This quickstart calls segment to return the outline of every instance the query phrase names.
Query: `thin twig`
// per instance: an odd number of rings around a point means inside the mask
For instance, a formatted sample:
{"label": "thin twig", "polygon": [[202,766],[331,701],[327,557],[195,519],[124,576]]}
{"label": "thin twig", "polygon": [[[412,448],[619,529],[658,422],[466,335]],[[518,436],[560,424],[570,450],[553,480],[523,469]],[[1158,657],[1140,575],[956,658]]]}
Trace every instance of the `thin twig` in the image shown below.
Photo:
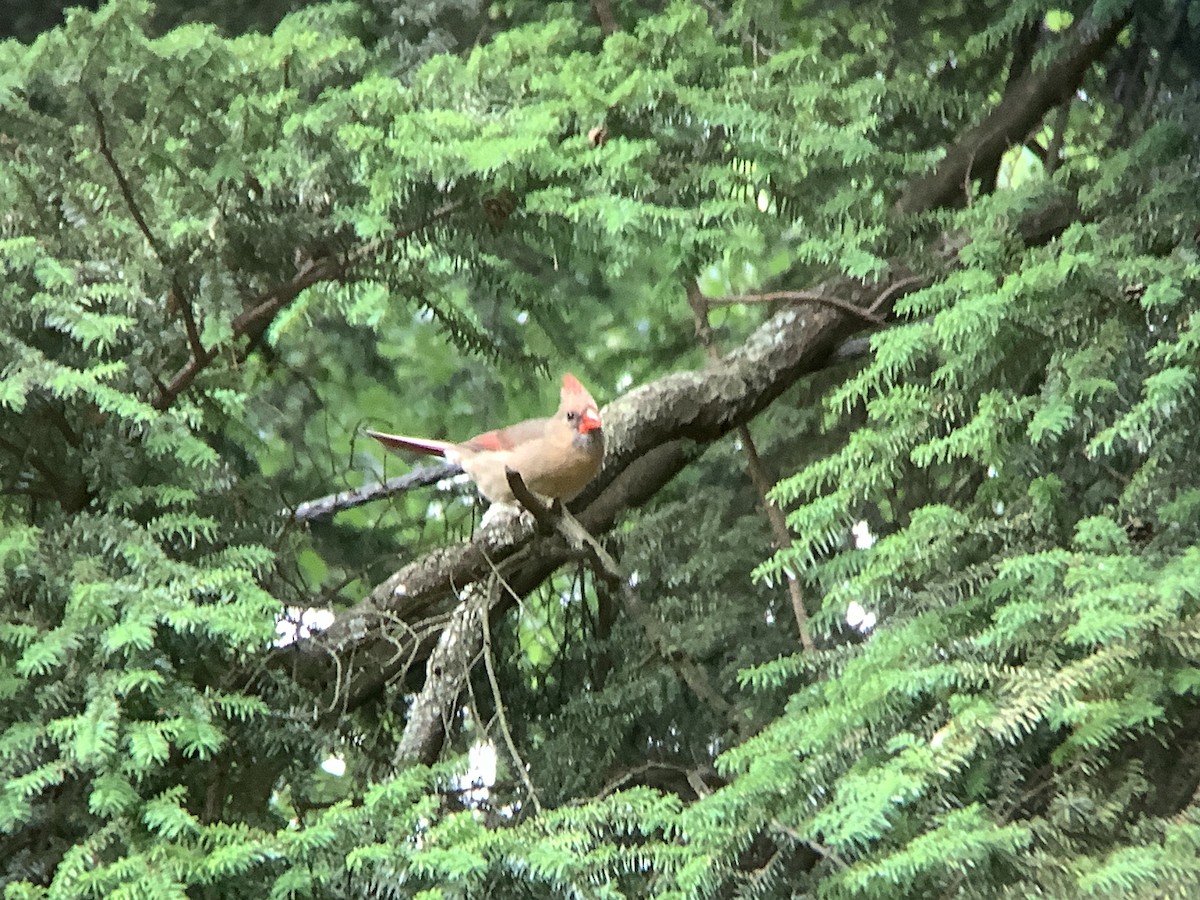
{"label": "thin twig", "polygon": [[1074,95],[1071,95],[1059,108],[1054,124],[1051,139],[1048,145],[1044,163],[1045,171],[1048,176],[1054,174],[1062,161],[1061,156],[1065,141],[1065,135],[1069,121]]}
{"label": "thin twig", "polygon": [[[153,233],[133,193],[132,187],[121,168],[110,146],[104,116],[98,100],[89,92],[86,97],[93,111],[98,136],[99,150],[113,175],[130,214],[160,263],[166,268],[170,268],[165,249]],[[182,288],[177,278],[172,277],[168,308],[177,307],[183,318],[192,358],[205,358],[209,356],[202,345],[190,299]]]}
{"label": "thin twig", "polygon": [[838,853],[831,848],[817,841],[805,837],[797,831],[784,824],[777,819],[772,819],[769,826],[797,843],[805,845],[822,857],[831,861],[841,868],[847,868],[848,864]]}
{"label": "thin twig", "polygon": [[[496,707],[496,711],[502,734],[513,764],[526,788],[535,810],[539,815],[543,811],[537,792],[529,776],[524,762],[517,749],[508,724],[498,680],[495,672],[488,611],[484,610],[482,617],[483,653],[483,660]],[[496,580],[489,589],[493,592],[500,590]]]}
{"label": "thin twig", "polygon": [[180,310],[184,323],[192,355],[198,357],[205,355],[206,351],[202,343],[191,303],[177,282],[173,282],[171,290],[174,303]]}
{"label": "thin twig", "polygon": [[921,275],[910,275],[893,283],[883,290],[868,310],[873,315],[897,294],[906,288],[927,281],[926,277]]}
{"label": "thin twig", "polygon": [[886,320],[875,314],[873,310],[865,310],[851,302],[837,297],[831,297],[816,291],[800,290],[783,290],[743,295],[736,295],[719,298],[706,298],[706,305],[710,307],[775,302],[779,301],[802,302],[810,302],[831,307],[878,326],[886,326]]}
{"label": "thin twig", "polygon": [[680,765],[657,761],[640,764],[624,771],[612,778],[603,785],[598,793],[592,797],[574,800],[568,805],[581,805],[603,799],[641,775],[660,769],[669,769],[686,775],[688,770]]}
{"label": "thin twig", "polygon": [[[289,281],[262,294],[254,304],[233,319],[231,341],[246,337],[253,340],[262,335],[278,313],[296,299],[302,291],[316,284],[342,277],[348,269],[380,248],[382,241],[371,241],[352,250],[342,257],[326,256],[309,262]],[[170,407],[181,393],[191,385],[199,374],[216,359],[218,352],[215,347],[199,352],[193,351],[189,359],[166,386],[162,388],[152,404],[159,411]],[[409,237],[461,207],[465,201],[457,200],[445,203],[418,223],[398,231],[391,239],[400,240]]]}
{"label": "thin twig", "polygon": [[[739,425],[738,431],[746,457],[746,467],[772,531],[777,551],[783,551],[792,544],[792,538],[782,511],[768,498],[772,485],[759,456],[748,425]],[[815,649],[803,596],[798,579],[788,571],[785,578],[801,644],[806,651],[811,652]]]}
{"label": "thin twig", "polygon": [[[746,456],[746,468],[772,531],[776,551],[786,550],[793,541],[781,510],[768,499],[771,483],[759,456],[748,425],[742,424],[736,428]],[[685,285],[687,300],[693,312],[694,326],[697,338],[704,347],[711,361],[715,363],[719,359],[708,318],[709,298],[705,297],[695,279],[690,279]],[[802,647],[810,653],[815,649],[803,596],[799,581],[789,571],[786,575],[787,588]]]}
{"label": "thin twig", "polygon": [[96,98],[89,92],[86,97],[93,111],[98,133],[99,150],[116,179],[119,189],[132,217],[160,261],[165,263],[161,246],[153,234],[134,197],[131,186],[122,171],[109,145],[105,122],[102,111]]}
{"label": "thin twig", "polygon": [[491,569],[494,577],[506,591],[515,603],[520,613],[524,614],[526,611],[521,597],[507,579],[499,567],[485,549],[481,548],[480,551]]}
{"label": "thin twig", "polygon": [[508,468],[506,474],[509,486],[517,500],[531,512],[541,527],[552,528],[574,549],[586,551],[594,572],[608,584],[619,587],[626,610],[644,631],[650,643],[700,700],[707,704],[726,720],[733,729],[742,732],[748,724],[710,682],[705,672],[681,649],[673,646],[661,624],[647,612],[611,554],[559,503],[547,508],[529,489],[517,471]]}

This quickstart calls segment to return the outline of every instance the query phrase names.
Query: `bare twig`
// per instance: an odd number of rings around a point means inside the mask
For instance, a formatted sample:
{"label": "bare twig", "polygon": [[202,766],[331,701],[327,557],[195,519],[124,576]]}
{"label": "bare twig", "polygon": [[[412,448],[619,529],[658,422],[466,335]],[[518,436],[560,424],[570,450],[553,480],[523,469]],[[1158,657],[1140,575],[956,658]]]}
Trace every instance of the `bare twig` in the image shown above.
{"label": "bare twig", "polygon": [[119,190],[133,219],[160,261],[165,263],[161,246],[153,234],[134,197],[131,186],[122,171],[110,147],[103,113],[96,98],[90,92],[85,95],[93,111],[98,133],[99,150],[116,179]]}
{"label": "bare twig", "polygon": [[794,829],[786,825],[777,819],[773,819],[769,822],[771,828],[795,842],[806,846],[820,856],[832,862],[840,868],[847,868],[848,865],[844,859],[831,848],[817,841],[805,837]]}
{"label": "bare twig", "polygon": [[388,479],[383,482],[352,489],[301,503],[292,510],[284,512],[298,522],[309,522],[318,521],[376,500],[388,498],[418,488],[434,484],[461,473],[461,467],[455,464],[445,463],[437,465],[418,468],[404,475]]}
{"label": "bare twig", "polygon": [[595,796],[584,799],[573,800],[570,805],[582,805],[602,799],[619,790],[625,785],[645,774],[662,770],[668,770],[686,775],[688,771],[686,767],[665,762],[656,761],[640,764],[623,771],[605,783]]}
{"label": "bare twig", "polygon": [[[758,495],[772,532],[776,551],[783,551],[792,544],[792,538],[781,510],[768,499],[771,483],[759,456],[748,425],[742,423],[736,429],[746,455],[747,472]],[[697,337],[714,363],[719,360],[719,353],[714,343],[708,317],[708,299],[703,294],[696,279],[690,279],[685,286],[688,302],[693,311],[694,325]],[[810,652],[815,649],[803,596],[798,580],[788,571],[785,578],[802,648]]]}
{"label": "bare twig", "polygon": [[[232,330],[234,340],[247,336],[255,337],[262,333],[280,310],[291,303],[303,290],[317,283],[339,277],[345,269],[345,262],[334,258],[326,257],[307,266],[288,282],[270,292],[259,303],[234,318]],[[218,355],[216,346],[191,353],[188,360],[151,404],[157,409],[162,410],[169,408],[177,398]]]}
{"label": "bare twig", "polygon": [[183,319],[192,355],[197,357],[203,356],[206,352],[202,344],[191,303],[177,282],[173,282],[171,293],[173,301],[169,306],[177,306]]}
{"label": "bare twig", "polygon": [[[293,278],[259,296],[256,302],[233,319],[231,341],[246,337],[254,340],[261,336],[280,311],[292,303],[305,289],[319,283],[341,278],[347,270],[379,249],[382,241],[373,241],[356,247],[342,257],[328,256],[308,261]],[[202,349],[198,353],[194,347],[189,359],[153,401],[152,405],[159,410],[170,408],[177,398],[218,355],[217,348]],[[419,223],[398,231],[391,239],[402,239],[411,236],[461,207],[464,201],[456,200],[442,205]]]}
{"label": "bare twig", "polygon": [[[483,660],[488,679],[491,686],[497,717],[504,740],[510,755],[511,762],[525,786],[536,812],[541,814],[542,808],[537,792],[527,771],[526,766],[516,747],[507,720],[503,700],[495,670],[489,620],[489,616],[485,614],[481,617],[483,645]],[[494,576],[491,591],[499,591],[499,578]]]}
{"label": "bare twig", "polygon": [[[772,483],[758,454],[748,426],[740,425],[738,431],[746,457],[746,467],[772,531],[776,549],[782,551],[791,545],[792,538],[782,511],[768,498]],[[792,573],[786,572],[786,583],[801,644],[805,650],[811,652],[815,649],[801,587],[797,578]]]}
{"label": "bare twig", "polygon": [[873,314],[894,298],[898,294],[913,286],[929,281],[925,276],[917,275],[912,275],[900,279],[890,285],[880,293],[878,297],[872,304],[868,311]]}
{"label": "bare twig", "polygon": [[798,290],[775,291],[707,299],[707,306],[721,306],[790,301],[811,302],[831,307],[878,326],[887,325],[886,320],[875,314],[873,310],[865,310],[849,301],[840,298],[828,296],[818,291]]}
{"label": "bare twig", "polygon": [[518,472],[510,468],[506,467],[505,471],[506,479],[515,497],[532,515],[542,532],[546,534],[554,534],[558,524],[558,518],[551,506],[547,505],[529,489]]}
{"label": "bare twig", "polygon": [[518,473],[510,469],[506,473],[510,487],[518,500],[531,511],[541,524],[552,526],[572,548],[585,550],[593,564],[594,572],[609,584],[619,588],[626,609],[644,631],[650,643],[699,699],[715,711],[736,731],[743,732],[749,724],[738,712],[714,687],[703,670],[679,648],[672,645],[660,623],[645,609],[636,593],[612,556],[567,510],[557,503],[553,509],[544,506],[529,490]]}

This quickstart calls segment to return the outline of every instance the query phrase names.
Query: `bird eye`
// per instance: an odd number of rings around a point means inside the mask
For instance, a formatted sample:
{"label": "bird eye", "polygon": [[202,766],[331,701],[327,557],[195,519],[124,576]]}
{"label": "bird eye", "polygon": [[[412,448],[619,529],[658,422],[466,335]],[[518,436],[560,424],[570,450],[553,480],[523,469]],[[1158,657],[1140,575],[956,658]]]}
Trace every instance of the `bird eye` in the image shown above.
{"label": "bird eye", "polygon": [[575,411],[568,411],[566,415],[568,422],[576,422],[579,418],[579,413]]}

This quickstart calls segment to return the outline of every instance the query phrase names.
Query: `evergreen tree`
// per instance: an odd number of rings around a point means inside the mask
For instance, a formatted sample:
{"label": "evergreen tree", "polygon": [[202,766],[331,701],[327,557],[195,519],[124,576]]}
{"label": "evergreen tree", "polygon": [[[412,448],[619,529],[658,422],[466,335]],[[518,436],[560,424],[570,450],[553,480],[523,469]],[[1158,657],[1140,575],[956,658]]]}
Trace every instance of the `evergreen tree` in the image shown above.
{"label": "evergreen tree", "polygon": [[[267,34],[233,8],[196,11],[218,23],[169,26],[187,15],[118,0],[22,43],[0,43],[0,841],[4,897],[265,897],[1190,896],[1200,889],[1200,421],[1200,209],[1195,82],[1200,8],[1193,0],[981,3],[428,3],[316,5],[290,14]],[[458,438],[548,409],[556,374],[571,369],[605,402],[606,468],[573,508],[584,528],[510,515],[481,525],[471,492],[444,467],[413,475],[360,437],[364,425]]]}

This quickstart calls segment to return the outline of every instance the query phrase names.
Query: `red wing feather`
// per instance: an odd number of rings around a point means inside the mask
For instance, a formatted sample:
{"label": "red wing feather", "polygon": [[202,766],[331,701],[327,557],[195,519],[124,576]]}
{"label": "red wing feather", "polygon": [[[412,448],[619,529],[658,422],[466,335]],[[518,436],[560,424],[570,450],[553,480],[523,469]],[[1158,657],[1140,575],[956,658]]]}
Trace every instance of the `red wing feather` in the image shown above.
{"label": "red wing feather", "polygon": [[546,419],[525,420],[514,425],[480,434],[466,442],[466,446],[474,450],[500,451],[513,449],[517,446],[541,436],[545,429]]}

